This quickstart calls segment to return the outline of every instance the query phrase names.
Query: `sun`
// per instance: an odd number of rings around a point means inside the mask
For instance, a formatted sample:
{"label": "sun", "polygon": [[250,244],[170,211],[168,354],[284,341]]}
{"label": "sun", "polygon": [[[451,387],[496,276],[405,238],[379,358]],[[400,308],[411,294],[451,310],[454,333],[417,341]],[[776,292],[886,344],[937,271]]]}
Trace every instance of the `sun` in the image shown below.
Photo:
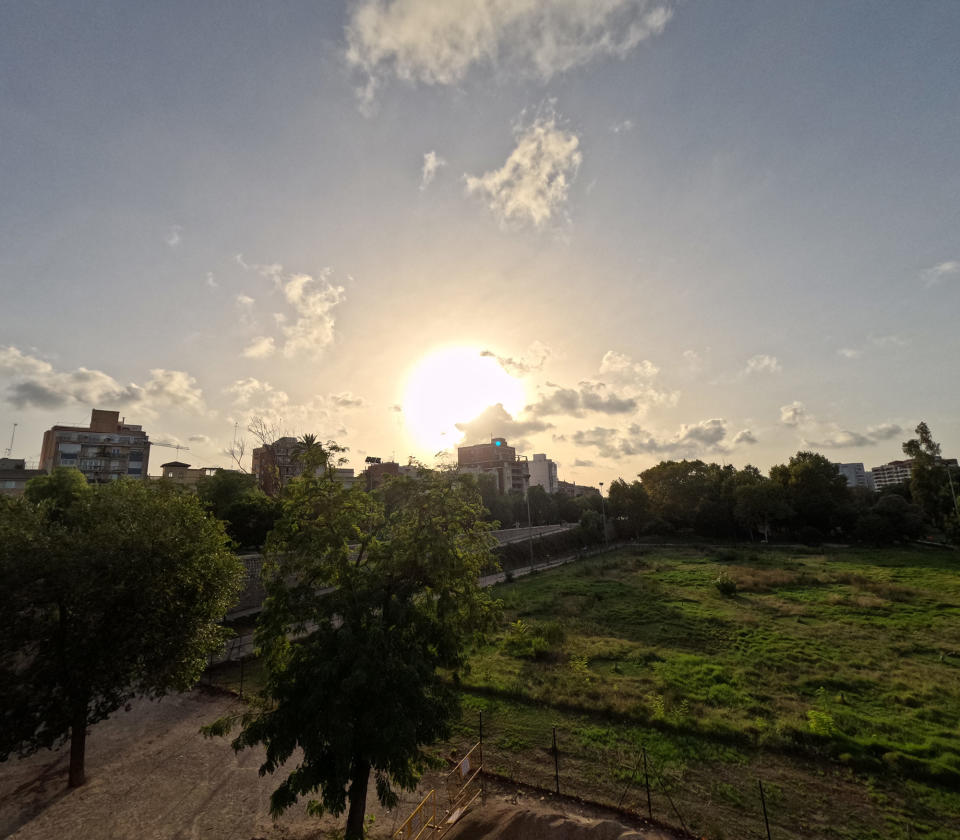
{"label": "sun", "polygon": [[441,450],[450,450],[463,438],[463,434],[455,425],[472,420],[490,406],[500,403],[513,416],[526,405],[525,389],[521,381],[507,373],[493,357],[482,355],[478,348],[457,346],[437,350],[420,360],[411,370],[404,389],[403,414],[409,432],[418,446],[431,455]]}

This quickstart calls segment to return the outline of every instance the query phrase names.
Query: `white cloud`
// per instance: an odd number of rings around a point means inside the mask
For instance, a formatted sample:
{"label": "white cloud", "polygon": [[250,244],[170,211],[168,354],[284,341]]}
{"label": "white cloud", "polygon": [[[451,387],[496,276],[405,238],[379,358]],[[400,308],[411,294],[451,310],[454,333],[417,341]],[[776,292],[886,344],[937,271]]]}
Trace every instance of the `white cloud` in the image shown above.
{"label": "white cloud", "polygon": [[927,287],[931,287],[939,284],[946,278],[952,277],[960,275],[960,260],[949,260],[940,263],[924,271],[922,275]]}
{"label": "white cloud", "polygon": [[240,294],[236,296],[236,302],[239,306],[244,307],[249,307],[255,303],[255,299],[245,294]]}
{"label": "white cloud", "polygon": [[540,228],[559,214],[568,197],[568,191],[582,160],[578,137],[558,126],[556,117],[552,113],[537,118],[530,126],[516,128],[516,146],[502,167],[479,176],[464,175],[467,193],[481,195],[502,225],[531,223]]}
{"label": "white cloud", "polygon": [[760,373],[779,373],[782,369],[777,357],[765,354],[756,354],[748,360],[743,372],[744,375],[748,375]]}
{"label": "white cloud", "polygon": [[655,377],[659,372],[659,368],[649,360],[642,360],[636,363],[628,356],[609,349],[604,355],[601,361],[599,371],[600,375],[610,375],[618,379],[633,379],[637,378],[648,379]]}
{"label": "white cloud", "polygon": [[19,408],[31,407],[49,409],[79,405],[86,407],[129,407],[145,414],[153,414],[158,407],[175,406],[197,412],[204,411],[203,395],[194,378],[185,372],[158,368],[150,370],[150,379],[142,386],[132,383],[124,385],[103,371],[81,367],[71,370],[57,370],[49,363],[24,353],[15,347],[0,348],[0,375],[10,381],[6,391],[6,401]]}
{"label": "white cloud", "polygon": [[483,350],[480,355],[494,358],[506,372],[514,376],[518,376],[541,370],[548,359],[555,354],[546,344],[536,339],[529,346],[525,352],[519,357],[500,356],[490,350]]}
{"label": "white cloud", "polygon": [[192,443],[198,443],[203,445],[207,445],[211,444],[212,440],[208,435],[202,434],[195,434],[189,436],[188,441]]}
{"label": "white cloud", "polygon": [[806,410],[804,404],[798,401],[795,401],[789,405],[781,406],[780,411],[780,422],[785,425],[793,427],[797,426],[807,419]]}
{"label": "white cloud", "polygon": [[505,75],[549,80],[553,76],[603,56],[624,57],[642,41],[663,31],[672,14],[665,3],[639,0],[503,0],[360,0],[354,7],[346,28],[348,63],[359,72],[365,83],[359,92],[362,102],[369,106],[382,82],[390,76],[407,82],[434,85],[452,85],[461,82],[472,67],[482,66]]}
{"label": "white cloud", "polygon": [[163,239],[170,248],[176,248],[181,244],[183,228],[179,225],[172,225]]}
{"label": "white cloud", "polygon": [[868,427],[866,433],[876,440],[887,440],[895,437],[903,433],[902,427],[896,424],[890,423],[882,423],[877,425]]}
{"label": "white cloud", "polygon": [[736,445],[744,444],[751,445],[755,444],[759,441],[750,429],[744,429],[737,433],[733,440],[733,444]]}
{"label": "white cloud", "polygon": [[[365,406],[366,402],[360,397],[348,392],[315,396],[305,402],[295,402],[287,392],[274,388],[269,382],[252,377],[248,377],[234,382],[223,391],[230,399],[235,415],[231,420],[239,423],[245,430],[253,418],[262,418],[268,426],[277,430],[279,434],[297,434],[312,432],[324,438],[330,434],[333,427],[341,427],[340,418],[343,412]],[[334,429],[338,436],[344,436]]]}
{"label": "white cloud", "polygon": [[863,351],[860,349],[844,347],[838,349],[837,353],[847,359],[853,359],[862,356]]}
{"label": "white cloud", "polygon": [[274,338],[270,336],[258,336],[252,340],[242,352],[243,357],[248,358],[260,359],[270,357],[274,355],[276,351],[276,346]]}
{"label": "white cloud", "polygon": [[615,134],[618,134],[630,132],[634,127],[633,121],[629,119],[624,120],[610,126],[610,131]]}
{"label": "white cloud", "polygon": [[[281,313],[274,313],[274,319],[282,335],[282,343],[266,336],[259,336],[243,351],[246,357],[261,358],[279,351],[287,358],[302,356],[318,356],[334,339],[334,308],[345,299],[344,287],[330,283],[332,271],[327,267],[316,277],[303,273],[287,273],[280,264],[262,265],[252,265],[245,262],[242,256],[238,254],[236,260],[245,269],[257,271],[261,276],[271,279],[293,311],[295,318],[291,321]],[[244,294],[237,299],[251,300]]]}
{"label": "white cloud", "polygon": [[725,452],[724,441],[727,435],[727,422],[721,418],[713,418],[693,424],[684,424],[672,435],[657,435],[635,424],[631,425],[624,433],[616,429],[600,427],[576,432],[572,435],[572,442],[579,446],[594,446],[602,457],[615,458],[645,454],[667,454],[675,456],[691,456],[705,451]]}
{"label": "white cloud", "polygon": [[819,440],[804,440],[804,445],[814,449],[821,448],[856,448],[875,445],[876,441],[869,437],[858,432],[840,429],[832,429],[826,437]]}
{"label": "white cloud", "polygon": [[689,349],[682,352],[682,357],[689,373],[694,374],[699,373],[703,367],[703,361],[701,355],[695,350]]}
{"label": "white cloud", "polygon": [[424,154],[421,177],[420,190],[424,191],[434,179],[439,169],[446,166],[447,162],[434,151],[431,151]]}
{"label": "white cloud", "polygon": [[213,272],[207,272],[205,279],[206,285],[210,288],[218,288],[219,284],[216,280]]}

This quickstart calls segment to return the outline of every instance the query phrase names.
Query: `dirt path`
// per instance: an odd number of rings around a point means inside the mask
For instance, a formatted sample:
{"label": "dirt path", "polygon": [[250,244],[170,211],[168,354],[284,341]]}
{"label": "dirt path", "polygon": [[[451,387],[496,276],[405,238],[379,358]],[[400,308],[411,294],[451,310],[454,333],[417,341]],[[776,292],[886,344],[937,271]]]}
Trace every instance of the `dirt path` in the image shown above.
{"label": "dirt path", "polygon": [[[268,815],[269,796],[281,779],[259,776],[260,749],[234,753],[227,738],[204,739],[198,728],[240,706],[234,697],[197,691],[153,702],[138,700],[129,710],[91,728],[87,746],[87,784],[75,790],[66,789],[68,747],[0,764],[0,838],[11,837],[20,840],[212,840],[302,840],[328,837],[331,831],[343,828],[345,817],[309,818],[303,805],[294,807],[275,823]],[[485,837],[615,840],[668,837],[658,832],[640,833],[612,820],[607,813],[571,801],[519,790],[514,786],[490,783],[483,808],[476,808],[447,835],[452,840],[478,840]],[[368,802],[372,836],[387,839],[431,787],[443,790],[441,774],[428,774],[417,791],[403,795],[401,806],[391,813],[377,803],[373,784]]]}

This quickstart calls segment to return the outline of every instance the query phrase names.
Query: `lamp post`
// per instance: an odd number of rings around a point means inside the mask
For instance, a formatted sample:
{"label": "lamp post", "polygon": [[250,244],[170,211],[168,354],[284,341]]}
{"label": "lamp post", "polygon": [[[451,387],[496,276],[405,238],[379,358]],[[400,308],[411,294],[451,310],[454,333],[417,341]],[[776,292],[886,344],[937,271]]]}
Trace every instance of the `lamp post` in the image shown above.
{"label": "lamp post", "polygon": [[525,488],[525,497],[528,516],[528,539],[531,567],[534,561],[533,553],[532,530],[532,524],[529,499],[530,478],[529,473],[526,477]]}
{"label": "lamp post", "polygon": [[599,482],[600,489],[601,505],[602,519],[604,542],[606,547],[608,543],[605,519],[605,508],[603,494],[603,486],[604,482]]}

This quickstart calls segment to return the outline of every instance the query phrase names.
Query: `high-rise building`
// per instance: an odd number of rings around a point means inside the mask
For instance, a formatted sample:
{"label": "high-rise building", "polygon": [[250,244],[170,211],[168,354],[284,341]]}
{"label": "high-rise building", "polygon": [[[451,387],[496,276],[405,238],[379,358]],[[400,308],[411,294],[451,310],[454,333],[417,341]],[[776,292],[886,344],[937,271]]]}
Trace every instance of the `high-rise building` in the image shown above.
{"label": "high-rise building", "polygon": [[874,479],[872,472],[865,470],[863,463],[835,463],[839,473],[845,477],[848,487],[862,487],[871,490],[875,489]]}
{"label": "high-rise building", "polygon": [[[876,490],[910,481],[914,459],[905,459],[889,462],[884,465],[874,467],[872,471],[876,488]],[[955,457],[949,459],[937,457],[936,462],[943,466],[957,468],[959,463]]]}
{"label": "high-rise building", "polygon": [[257,476],[258,486],[269,495],[276,495],[293,478],[301,474],[304,466],[300,456],[302,448],[295,437],[287,436],[278,439],[271,444],[265,444],[254,449],[252,455],[252,473]]}
{"label": "high-rise building", "polygon": [[530,475],[527,458],[518,457],[514,447],[510,447],[504,438],[493,438],[490,443],[458,447],[458,466],[461,472],[468,472],[476,474],[488,473],[496,475],[499,492],[515,491],[525,494]]}
{"label": "high-rise building", "polygon": [[105,483],[125,476],[143,478],[147,476],[150,444],[147,434],[140,425],[127,424],[117,411],[93,409],[89,427],[56,425],[44,433],[39,467],[48,473],[58,466],[77,467],[91,483]]}
{"label": "high-rise building", "polygon": [[537,485],[542,487],[550,494],[556,494],[559,490],[557,464],[542,453],[535,453],[529,463],[530,485]]}

